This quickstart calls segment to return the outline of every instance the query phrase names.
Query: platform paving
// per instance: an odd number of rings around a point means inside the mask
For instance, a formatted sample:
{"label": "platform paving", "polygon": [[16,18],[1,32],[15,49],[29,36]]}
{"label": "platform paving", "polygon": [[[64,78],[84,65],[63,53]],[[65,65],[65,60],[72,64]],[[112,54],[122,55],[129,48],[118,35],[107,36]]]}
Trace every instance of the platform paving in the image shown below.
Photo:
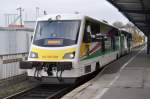
{"label": "platform paving", "polygon": [[68,94],[61,98],[64,99],[150,99],[150,55],[147,55],[146,52],[146,47],[135,48],[129,55],[127,55],[112,63],[107,66],[104,71],[99,74],[93,79],[77,88]]}

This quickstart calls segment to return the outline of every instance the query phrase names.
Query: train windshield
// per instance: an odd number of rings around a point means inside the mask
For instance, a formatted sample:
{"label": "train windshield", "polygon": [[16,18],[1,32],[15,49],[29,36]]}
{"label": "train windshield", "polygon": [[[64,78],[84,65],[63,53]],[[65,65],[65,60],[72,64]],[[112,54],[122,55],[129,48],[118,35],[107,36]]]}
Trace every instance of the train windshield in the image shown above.
{"label": "train windshield", "polygon": [[78,34],[79,34],[80,21],[78,20],[58,20],[56,21],[39,21],[37,24],[36,30],[35,32],[35,36],[33,42],[35,45],[47,47],[51,47],[66,46],[72,45],[77,43]]}

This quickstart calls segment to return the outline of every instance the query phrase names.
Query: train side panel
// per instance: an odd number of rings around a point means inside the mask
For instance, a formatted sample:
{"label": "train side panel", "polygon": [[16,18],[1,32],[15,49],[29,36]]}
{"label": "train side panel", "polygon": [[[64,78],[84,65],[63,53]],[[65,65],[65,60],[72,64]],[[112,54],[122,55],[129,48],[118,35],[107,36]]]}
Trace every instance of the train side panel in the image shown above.
{"label": "train side panel", "polygon": [[[80,46],[80,52],[79,61],[79,65],[82,71],[82,75],[84,75],[95,71],[99,69],[105,65],[111,62],[119,57],[120,41],[119,33],[118,29],[115,28],[106,24],[91,20],[89,20],[87,19],[85,23],[85,28],[82,42]],[[88,42],[84,41],[85,39],[90,39],[88,38],[87,38],[86,33],[87,33],[86,28],[89,26],[87,25],[91,25],[91,33],[95,34],[97,33],[103,36],[101,38],[100,40],[91,40]]]}

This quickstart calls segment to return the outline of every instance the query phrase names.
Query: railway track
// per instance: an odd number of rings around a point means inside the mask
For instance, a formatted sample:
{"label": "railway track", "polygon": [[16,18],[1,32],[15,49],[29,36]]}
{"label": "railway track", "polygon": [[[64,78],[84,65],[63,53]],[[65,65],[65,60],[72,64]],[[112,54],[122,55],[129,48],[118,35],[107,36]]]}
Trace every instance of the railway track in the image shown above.
{"label": "railway track", "polygon": [[30,89],[23,91],[20,92],[13,95],[9,96],[3,99],[57,99],[61,98],[61,97],[69,92],[80,85],[81,85],[94,77],[105,68],[101,68],[100,70],[87,77],[86,77],[83,79],[79,79],[79,82],[75,84],[69,84],[71,85],[65,84],[67,85],[62,84],[58,85],[60,84],[44,84],[38,85]]}
{"label": "railway track", "polygon": [[38,86],[37,86],[31,89],[27,90],[23,92],[18,93],[14,95],[10,96],[4,99],[57,99],[59,98],[70,90],[72,90],[70,89],[74,87],[71,85],[57,85],[47,84],[43,84]]}

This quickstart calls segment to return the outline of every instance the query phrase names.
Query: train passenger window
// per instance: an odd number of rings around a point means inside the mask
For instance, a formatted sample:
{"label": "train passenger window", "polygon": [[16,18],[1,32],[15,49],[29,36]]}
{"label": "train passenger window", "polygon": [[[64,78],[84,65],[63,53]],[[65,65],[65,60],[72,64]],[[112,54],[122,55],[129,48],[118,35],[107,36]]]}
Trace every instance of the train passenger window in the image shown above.
{"label": "train passenger window", "polygon": [[118,36],[118,30],[117,29],[112,27],[105,24],[102,24],[101,27],[101,31],[100,31],[103,35],[107,37],[107,39],[104,39],[104,44],[102,45],[104,45],[103,49],[105,50],[103,51],[110,51],[117,50],[119,46],[118,41],[119,43],[119,39],[117,38]]}
{"label": "train passenger window", "polygon": [[97,42],[96,38],[97,40],[96,35],[96,34],[100,33],[100,24],[98,22],[88,21],[90,20],[86,21],[84,32],[84,36],[83,40],[85,43],[96,42]]}
{"label": "train passenger window", "polygon": [[111,37],[107,37],[107,40],[105,40],[105,49],[110,50],[112,49],[112,41]]}

